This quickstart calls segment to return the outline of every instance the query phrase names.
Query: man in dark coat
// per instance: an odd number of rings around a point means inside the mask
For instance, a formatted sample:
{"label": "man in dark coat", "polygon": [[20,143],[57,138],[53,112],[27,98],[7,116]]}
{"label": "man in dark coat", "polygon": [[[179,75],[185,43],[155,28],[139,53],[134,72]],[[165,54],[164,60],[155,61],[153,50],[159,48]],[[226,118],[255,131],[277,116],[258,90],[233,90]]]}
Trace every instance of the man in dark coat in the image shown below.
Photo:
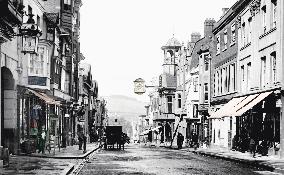
{"label": "man in dark coat", "polygon": [[181,149],[183,144],[184,138],[184,136],[180,133],[178,133],[177,138],[177,143],[178,149]]}

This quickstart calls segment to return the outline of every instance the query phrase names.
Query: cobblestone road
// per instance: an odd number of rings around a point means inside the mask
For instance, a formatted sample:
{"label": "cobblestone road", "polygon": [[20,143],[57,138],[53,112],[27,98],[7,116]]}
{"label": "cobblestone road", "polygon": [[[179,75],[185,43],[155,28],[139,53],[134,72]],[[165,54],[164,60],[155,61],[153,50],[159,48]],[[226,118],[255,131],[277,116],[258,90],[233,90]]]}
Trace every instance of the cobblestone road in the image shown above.
{"label": "cobblestone road", "polygon": [[192,174],[204,174],[228,175],[230,174],[235,175],[266,174],[277,174],[275,173],[247,166],[243,164],[238,164],[233,162],[197,155],[186,151],[166,149],[164,148],[156,148],[142,147],[138,145],[130,145],[126,147],[125,151],[118,151],[100,150],[84,165],[79,174],[83,175],[87,174],[109,175],[116,174],[123,175],[121,174],[136,175],[170,175],[177,174],[175,175]]}

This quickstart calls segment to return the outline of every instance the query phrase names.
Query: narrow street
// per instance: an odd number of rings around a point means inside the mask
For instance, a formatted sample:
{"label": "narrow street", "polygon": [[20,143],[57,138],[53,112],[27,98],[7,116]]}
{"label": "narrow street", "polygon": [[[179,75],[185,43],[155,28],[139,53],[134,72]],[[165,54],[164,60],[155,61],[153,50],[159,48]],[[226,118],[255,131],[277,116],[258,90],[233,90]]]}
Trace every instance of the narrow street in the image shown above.
{"label": "narrow street", "polygon": [[171,175],[175,174],[179,175],[186,174],[207,174],[230,175],[268,174],[277,174],[275,173],[244,165],[218,159],[198,155],[182,150],[175,150],[151,147],[151,148],[133,144],[126,146],[125,151],[109,150],[99,150],[85,165],[81,170],[79,174],[85,175],[92,174],[106,175],[115,174],[130,174],[153,175]]}

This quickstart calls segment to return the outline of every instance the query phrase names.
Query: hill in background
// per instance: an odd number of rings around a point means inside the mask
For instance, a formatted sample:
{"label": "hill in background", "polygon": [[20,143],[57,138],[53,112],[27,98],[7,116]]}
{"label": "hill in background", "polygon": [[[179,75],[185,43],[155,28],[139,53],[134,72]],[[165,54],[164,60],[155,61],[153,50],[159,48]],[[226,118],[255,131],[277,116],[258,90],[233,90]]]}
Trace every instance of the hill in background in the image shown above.
{"label": "hill in background", "polygon": [[103,97],[107,102],[107,106],[109,117],[110,119],[116,117],[122,117],[126,120],[130,122],[137,121],[139,115],[143,115],[147,112],[146,111],[145,107],[146,103],[139,101],[137,99],[121,95],[110,95],[112,96],[107,96]]}

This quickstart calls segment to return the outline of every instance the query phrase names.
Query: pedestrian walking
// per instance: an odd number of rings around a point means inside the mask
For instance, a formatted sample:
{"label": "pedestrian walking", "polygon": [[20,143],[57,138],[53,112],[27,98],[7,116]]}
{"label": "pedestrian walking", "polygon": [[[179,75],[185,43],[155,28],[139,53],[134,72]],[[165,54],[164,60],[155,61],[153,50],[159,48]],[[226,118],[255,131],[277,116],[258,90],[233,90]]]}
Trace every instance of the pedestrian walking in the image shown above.
{"label": "pedestrian walking", "polygon": [[184,136],[180,133],[178,133],[177,138],[177,143],[178,149],[181,149],[183,144],[184,138]]}
{"label": "pedestrian walking", "polygon": [[250,144],[249,142],[250,147],[250,151],[253,155],[253,157],[255,157],[256,149],[256,143],[254,139],[252,138],[250,138]]}
{"label": "pedestrian walking", "polygon": [[82,150],[83,139],[83,135],[82,131],[79,131],[78,134],[79,148],[79,150]]}
{"label": "pedestrian walking", "polygon": [[87,138],[83,133],[83,153],[86,153],[86,144]]}
{"label": "pedestrian walking", "polygon": [[195,150],[198,148],[198,135],[195,133],[193,133],[192,138],[193,146]]}

